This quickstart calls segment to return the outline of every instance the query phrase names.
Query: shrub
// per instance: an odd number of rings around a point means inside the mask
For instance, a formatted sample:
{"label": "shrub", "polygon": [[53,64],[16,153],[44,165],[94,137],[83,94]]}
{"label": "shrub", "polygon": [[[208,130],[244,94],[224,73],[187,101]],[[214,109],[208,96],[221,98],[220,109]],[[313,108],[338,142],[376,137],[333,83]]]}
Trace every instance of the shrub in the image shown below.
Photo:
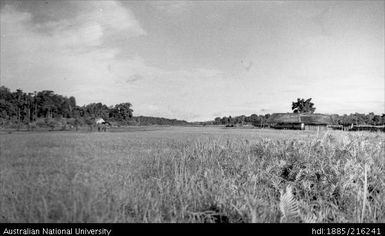
{"label": "shrub", "polygon": [[36,122],[31,122],[29,123],[28,124],[28,130],[32,131],[36,129],[37,126]]}
{"label": "shrub", "polygon": [[37,119],[35,122],[37,127],[42,128],[48,127],[47,126],[47,124],[45,119]]}
{"label": "shrub", "polygon": [[57,120],[51,118],[47,118],[46,117],[45,122],[47,126],[48,127],[53,131],[55,128],[61,125],[61,123]]}

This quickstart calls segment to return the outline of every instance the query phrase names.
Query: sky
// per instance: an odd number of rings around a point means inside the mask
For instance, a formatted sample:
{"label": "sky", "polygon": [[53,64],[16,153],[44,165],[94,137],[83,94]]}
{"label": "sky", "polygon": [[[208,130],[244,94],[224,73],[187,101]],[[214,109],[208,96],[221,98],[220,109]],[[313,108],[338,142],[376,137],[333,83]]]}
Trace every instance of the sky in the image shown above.
{"label": "sky", "polygon": [[340,114],[373,112],[377,114],[385,113],[384,76],[384,1],[151,1],[84,0],[70,1],[16,1],[0,0],[0,76],[1,84],[13,90],[20,89],[27,92],[46,90],[52,90],[61,95],[76,97],[78,105],[100,102],[110,105],[126,102],[132,103],[135,115],[157,116],[195,121],[211,120],[216,117],[285,112],[291,112],[291,102],[299,98],[312,98],[317,113]]}

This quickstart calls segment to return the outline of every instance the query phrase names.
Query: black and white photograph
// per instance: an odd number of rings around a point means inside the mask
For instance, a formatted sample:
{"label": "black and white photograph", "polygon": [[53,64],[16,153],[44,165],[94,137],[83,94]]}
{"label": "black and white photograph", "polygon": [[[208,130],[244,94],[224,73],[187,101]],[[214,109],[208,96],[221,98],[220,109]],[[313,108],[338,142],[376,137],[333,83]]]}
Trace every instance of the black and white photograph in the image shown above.
{"label": "black and white photograph", "polygon": [[[0,0],[0,224],[19,223],[147,223],[239,224],[252,223],[338,224],[385,223],[385,140],[384,27],[385,1],[311,1],[268,1],[202,0],[198,1],[64,0]],[[0,235],[116,235],[107,228],[18,228],[14,225],[1,230]],[[384,228],[360,228],[323,229],[312,233],[318,235],[385,235]]]}

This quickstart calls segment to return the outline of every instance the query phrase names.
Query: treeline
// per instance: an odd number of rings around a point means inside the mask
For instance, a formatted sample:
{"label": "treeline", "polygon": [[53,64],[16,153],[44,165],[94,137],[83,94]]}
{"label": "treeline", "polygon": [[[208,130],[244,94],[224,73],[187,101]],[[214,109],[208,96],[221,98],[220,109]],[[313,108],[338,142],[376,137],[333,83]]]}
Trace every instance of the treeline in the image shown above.
{"label": "treeline", "polygon": [[[242,115],[233,117],[231,116],[217,117],[212,121],[202,122],[198,122],[198,124],[203,125],[218,125],[233,126],[252,125],[256,127],[263,127],[267,126],[267,121],[271,114],[267,114],[261,115],[253,114],[249,116]],[[360,125],[385,125],[385,114],[379,115],[375,114],[372,112],[367,114],[359,113],[352,113],[348,115],[347,114],[341,115],[335,114],[331,115],[331,121],[333,125],[349,125],[353,124]]]}
{"label": "treeline", "polygon": [[337,125],[349,125],[353,124],[360,125],[384,125],[385,123],[385,114],[379,115],[375,114],[372,112],[367,114],[361,113],[352,113],[348,115],[347,114],[341,115],[335,114],[331,115],[332,123]]}
{"label": "treeline", "polygon": [[0,127],[23,128],[27,127],[32,129],[38,127],[48,127],[52,129],[63,126],[64,130],[68,126],[72,126],[77,128],[84,125],[92,126],[96,118],[102,118],[110,123],[118,126],[127,125],[148,125],[152,124],[167,125],[183,125],[188,123],[180,120],[152,117],[133,117],[133,112],[132,105],[128,102],[118,104],[114,106],[110,106],[100,103],[93,103],[82,106],[77,106],[75,96],[68,97],[53,93],[53,91],[47,90],[31,93],[26,93],[19,89],[13,92],[1,85],[0,90]]}
{"label": "treeline", "polygon": [[190,125],[190,123],[186,121],[183,120],[171,119],[160,117],[155,117],[141,116],[137,116],[132,118],[132,125],[145,125],[143,126],[150,125],[166,125],[179,126],[183,126]]}
{"label": "treeline", "polygon": [[248,125],[252,125],[256,127],[263,127],[267,125],[267,120],[269,119],[270,115],[270,114],[261,115],[253,114],[249,116],[244,115],[232,117],[232,116],[217,117],[212,121],[201,122],[197,122],[198,124],[203,125],[223,125],[227,126]]}
{"label": "treeline", "polygon": [[[133,125],[192,125],[189,122],[182,120],[143,116],[133,117],[133,111],[132,106],[129,102],[117,104],[113,106],[108,106],[99,102],[81,106],[77,106],[75,96],[68,97],[53,93],[53,91],[47,90],[31,93],[26,93],[19,89],[13,92],[1,85],[0,90],[0,127],[6,127],[17,128],[26,127],[30,128],[43,127],[49,127],[53,129],[57,127],[62,127],[65,129],[67,125],[72,126],[77,128],[84,125],[92,126],[96,118],[101,118],[116,126]],[[223,125],[227,126],[250,125],[257,127],[266,127],[270,114],[261,115],[253,114],[249,116],[244,115],[232,117],[231,116],[217,117],[212,121],[202,122],[194,122],[194,124],[203,125]],[[372,113],[364,114],[358,113],[347,115],[331,114],[332,124],[338,124],[347,125],[354,124],[361,125],[365,124],[372,125],[385,125],[385,114],[379,115]]]}

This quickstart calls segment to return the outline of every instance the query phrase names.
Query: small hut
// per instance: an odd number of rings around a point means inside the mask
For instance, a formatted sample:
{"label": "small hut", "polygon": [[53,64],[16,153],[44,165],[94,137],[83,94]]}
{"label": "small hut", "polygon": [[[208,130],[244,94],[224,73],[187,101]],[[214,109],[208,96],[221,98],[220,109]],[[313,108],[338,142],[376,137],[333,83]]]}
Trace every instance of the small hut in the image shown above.
{"label": "small hut", "polygon": [[351,129],[349,130],[352,131],[370,131],[372,132],[381,131],[385,132],[385,125],[376,125],[378,126],[372,125],[352,125]]}
{"label": "small hut", "polygon": [[105,131],[103,132],[107,131],[107,128],[111,127],[111,122],[110,124],[107,120],[106,122],[103,118],[96,118],[95,121],[96,125],[98,129],[98,131]]}
{"label": "small hut", "polygon": [[106,121],[102,118],[97,118],[96,117],[95,122],[97,125],[100,124],[104,124],[105,122]]}
{"label": "small hut", "polygon": [[319,114],[309,114],[287,113],[273,113],[267,121],[271,128],[280,129],[285,129],[308,130],[327,130],[328,125],[332,123],[331,119],[329,115]]}

